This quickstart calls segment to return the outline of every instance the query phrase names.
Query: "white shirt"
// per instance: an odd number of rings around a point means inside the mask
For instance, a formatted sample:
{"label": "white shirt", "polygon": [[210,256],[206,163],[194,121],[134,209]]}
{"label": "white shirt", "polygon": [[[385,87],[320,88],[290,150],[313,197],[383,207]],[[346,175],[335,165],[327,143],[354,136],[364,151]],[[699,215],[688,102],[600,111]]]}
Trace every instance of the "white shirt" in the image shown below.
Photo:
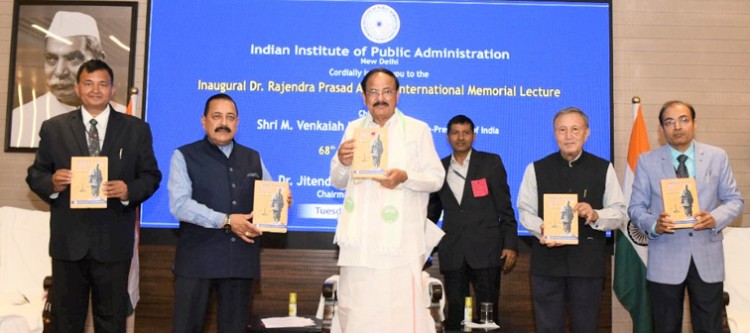
{"label": "white shirt", "polygon": [[[173,153],[170,164],[170,169],[168,181],[168,188],[170,212],[180,221],[187,222],[206,228],[221,228],[223,224],[227,212],[222,212],[216,211],[203,204],[199,203],[192,198],[192,181],[188,173],[184,156],[180,150],[176,149]],[[224,146],[217,146],[228,159],[233,149],[234,141]],[[272,180],[272,177],[266,168],[261,157],[262,180]]]}
{"label": "white shirt", "polygon": [[[95,117],[93,117],[82,105],[81,110],[83,123],[88,134],[91,126],[90,121],[91,119],[95,119],[97,122],[96,128],[98,133],[99,141],[99,149],[101,150],[104,142],[109,116],[111,111],[109,106],[106,107],[104,111]],[[87,144],[89,144],[89,135],[86,135]]]}
{"label": "white shirt", "polygon": [[[596,230],[602,231],[619,229],[628,218],[627,213],[627,206],[624,201],[624,198],[613,167],[611,163],[608,166],[605,183],[605,191],[603,195],[603,209],[595,210],[600,219],[589,224],[590,227]],[[541,227],[543,220],[539,217],[538,200],[537,182],[534,165],[532,161],[526,168],[519,191],[517,204],[519,212],[519,219],[524,228],[536,236],[541,239]]]}
{"label": "white shirt", "polygon": [[[109,105],[108,105],[103,112],[98,115],[94,118],[82,105],[81,109],[82,119],[86,132],[88,132],[91,125],[89,122],[92,119],[97,119],[97,124],[96,126],[99,138],[99,143],[100,151],[103,145],[107,127],[109,116],[111,111]],[[55,192],[50,195],[50,198],[55,199],[59,196],[59,192]],[[125,201],[121,201],[121,203],[126,206],[129,205],[129,200]],[[87,145],[90,138],[86,134]]]}
{"label": "white shirt", "polygon": [[460,206],[464,190],[466,177],[468,172],[471,155],[471,149],[462,163],[464,164],[459,164],[456,160],[452,153],[451,158],[448,171],[447,170],[446,181]]}

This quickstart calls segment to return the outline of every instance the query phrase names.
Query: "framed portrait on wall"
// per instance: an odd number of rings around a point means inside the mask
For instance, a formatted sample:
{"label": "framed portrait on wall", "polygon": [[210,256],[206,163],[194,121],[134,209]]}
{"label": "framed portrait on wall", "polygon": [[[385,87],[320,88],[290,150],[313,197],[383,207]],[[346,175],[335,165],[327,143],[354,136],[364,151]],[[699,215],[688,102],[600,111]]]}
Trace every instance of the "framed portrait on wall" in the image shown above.
{"label": "framed portrait on wall", "polygon": [[137,2],[65,1],[35,1],[15,0],[14,7],[9,72],[9,80],[5,140],[5,151],[35,151],[39,144],[39,132],[42,122],[50,118],[80,108],[80,100],[75,92],[77,71],[81,64],[91,59],[103,59],[113,69],[115,93],[111,103],[115,111],[125,112],[129,87],[133,85],[134,76],[137,15]]}

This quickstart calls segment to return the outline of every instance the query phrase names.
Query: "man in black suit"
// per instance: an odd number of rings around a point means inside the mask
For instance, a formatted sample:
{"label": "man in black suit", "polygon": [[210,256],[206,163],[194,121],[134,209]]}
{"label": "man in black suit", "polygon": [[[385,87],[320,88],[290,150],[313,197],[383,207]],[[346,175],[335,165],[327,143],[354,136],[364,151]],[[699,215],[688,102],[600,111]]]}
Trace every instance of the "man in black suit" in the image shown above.
{"label": "man in black suit", "polygon": [[493,302],[493,321],[498,322],[498,303],[500,287],[500,271],[508,272],[514,267],[517,255],[517,224],[512,206],[506,171],[499,155],[473,150],[472,145],[476,135],[473,121],[464,115],[458,115],[449,120],[447,137],[453,151],[452,155],[441,160],[446,170],[446,180],[440,191],[431,195],[427,218],[437,222],[442,210],[444,236],[438,246],[440,270],[444,276],[448,308],[448,315],[444,325],[450,330],[459,329],[463,318],[464,300],[469,294],[469,283],[473,284],[476,303]]}
{"label": "man in black suit", "polygon": [[[90,293],[93,303],[94,328],[98,332],[124,332],[129,303],[127,291],[128,275],[133,251],[136,207],[151,196],[158,188],[161,177],[152,147],[152,138],[149,126],[142,120],[114,111],[110,103],[114,90],[112,69],[101,60],[89,60],[78,69],[76,91],[84,104],[78,109],[52,118],[43,123],[40,132],[40,143],[34,162],[29,168],[26,180],[31,189],[51,207],[51,230],[49,251],[52,258],[52,272],[54,281],[50,294],[53,306],[52,318],[55,332],[83,332]],[[106,156],[108,160],[108,181],[101,184],[101,195],[107,198],[107,209],[71,209],[71,156]]]}

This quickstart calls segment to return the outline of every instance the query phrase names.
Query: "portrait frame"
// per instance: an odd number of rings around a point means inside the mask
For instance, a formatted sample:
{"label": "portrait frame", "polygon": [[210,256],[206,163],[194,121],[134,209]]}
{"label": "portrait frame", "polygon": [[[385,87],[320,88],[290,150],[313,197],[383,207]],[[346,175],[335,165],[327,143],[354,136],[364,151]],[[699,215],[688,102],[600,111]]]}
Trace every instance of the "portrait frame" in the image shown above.
{"label": "portrait frame", "polygon": [[[91,58],[91,49],[96,49],[113,70],[115,93],[112,99],[114,108],[123,112],[128,100],[128,92],[134,81],[138,3],[126,1],[66,1],[14,0],[9,73],[8,95],[5,140],[5,152],[35,152],[39,143],[38,132],[43,121],[54,116],[79,108],[80,103],[74,92],[75,76],[80,63]],[[51,36],[55,32],[49,31],[54,17],[59,12],[81,13],[93,18],[99,37],[99,45],[86,41],[85,37],[73,36],[69,38]],[[67,45],[78,50],[53,52],[46,50],[57,45]],[[82,23],[79,29],[62,29],[66,33],[84,30],[91,31],[91,21]],[[66,22],[82,22],[70,19],[82,16],[68,16]]]}

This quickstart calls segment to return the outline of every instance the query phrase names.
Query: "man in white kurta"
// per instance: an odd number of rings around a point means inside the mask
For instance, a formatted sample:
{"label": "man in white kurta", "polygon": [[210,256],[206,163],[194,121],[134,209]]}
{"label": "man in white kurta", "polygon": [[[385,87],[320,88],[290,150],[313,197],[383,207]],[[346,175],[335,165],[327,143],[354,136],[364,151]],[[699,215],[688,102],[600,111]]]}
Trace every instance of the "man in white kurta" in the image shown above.
{"label": "man in white kurta", "polygon": [[[440,190],[444,177],[444,171],[436,151],[430,130],[425,123],[405,115],[396,109],[399,84],[394,74],[386,69],[373,69],[362,80],[363,98],[369,112],[367,116],[349,123],[336,156],[332,159],[330,176],[333,186],[346,190],[346,195],[337,227],[335,241],[340,247],[338,264],[341,268],[338,289],[338,304],[333,326],[334,332],[435,332],[435,326],[426,309],[427,305],[422,286],[421,269],[426,258],[425,233],[426,219],[426,211],[430,193]],[[385,173],[381,179],[353,179],[351,175],[354,152],[354,128],[385,128],[387,143]]]}

